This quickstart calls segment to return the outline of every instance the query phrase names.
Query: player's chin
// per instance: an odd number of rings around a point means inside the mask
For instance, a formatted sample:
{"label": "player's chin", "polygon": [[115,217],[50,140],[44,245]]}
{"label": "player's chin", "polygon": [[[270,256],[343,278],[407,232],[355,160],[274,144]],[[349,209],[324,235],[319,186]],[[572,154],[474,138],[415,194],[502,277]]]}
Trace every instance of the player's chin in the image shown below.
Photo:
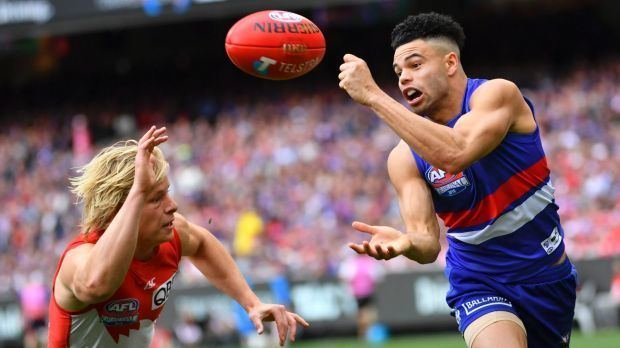
{"label": "player's chin", "polygon": [[173,230],[173,228],[169,227],[163,227],[165,228],[161,228],[160,231],[159,236],[162,243],[165,242],[171,241],[172,240],[174,235]]}
{"label": "player's chin", "polygon": [[410,104],[410,109],[411,107],[412,111],[419,115],[424,115],[426,114],[428,109],[424,103],[420,103],[414,105]]}

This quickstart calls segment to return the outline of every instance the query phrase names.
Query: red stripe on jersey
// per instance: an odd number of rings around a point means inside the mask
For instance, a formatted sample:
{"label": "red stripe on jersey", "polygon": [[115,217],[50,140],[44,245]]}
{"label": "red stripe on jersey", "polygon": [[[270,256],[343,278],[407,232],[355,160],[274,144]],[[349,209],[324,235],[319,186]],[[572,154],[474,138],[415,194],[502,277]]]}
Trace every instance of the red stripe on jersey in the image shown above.
{"label": "red stripe on jersey", "polygon": [[550,172],[547,165],[546,157],[542,157],[540,160],[528,168],[514,175],[500,186],[497,189],[494,193],[488,195],[474,206],[472,209],[455,212],[445,212],[437,213],[444,222],[449,228],[463,228],[478,225],[496,218],[512,203],[517,200],[533,188],[539,185],[548,177]]}

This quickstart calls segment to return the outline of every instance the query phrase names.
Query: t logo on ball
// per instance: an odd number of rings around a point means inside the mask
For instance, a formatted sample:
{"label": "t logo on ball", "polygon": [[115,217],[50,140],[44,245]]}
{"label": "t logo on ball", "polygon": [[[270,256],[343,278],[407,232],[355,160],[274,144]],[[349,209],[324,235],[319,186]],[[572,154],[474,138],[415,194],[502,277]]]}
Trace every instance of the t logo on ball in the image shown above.
{"label": "t logo on ball", "polygon": [[253,66],[255,71],[256,71],[260,74],[265,75],[269,73],[268,69],[270,65],[273,65],[277,63],[277,61],[267,57],[262,56],[259,60],[253,62]]}

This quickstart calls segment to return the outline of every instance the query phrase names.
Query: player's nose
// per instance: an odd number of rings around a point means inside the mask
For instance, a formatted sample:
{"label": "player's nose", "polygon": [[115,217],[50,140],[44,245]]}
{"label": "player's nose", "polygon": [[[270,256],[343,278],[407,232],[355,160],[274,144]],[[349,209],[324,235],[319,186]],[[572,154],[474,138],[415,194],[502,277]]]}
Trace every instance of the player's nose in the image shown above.
{"label": "player's nose", "polygon": [[404,85],[413,80],[413,77],[410,70],[408,69],[403,69],[399,77],[399,83],[402,85]]}
{"label": "player's nose", "polygon": [[168,214],[172,214],[176,212],[178,210],[178,206],[175,200],[168,196],[168,198],[165,212]]}

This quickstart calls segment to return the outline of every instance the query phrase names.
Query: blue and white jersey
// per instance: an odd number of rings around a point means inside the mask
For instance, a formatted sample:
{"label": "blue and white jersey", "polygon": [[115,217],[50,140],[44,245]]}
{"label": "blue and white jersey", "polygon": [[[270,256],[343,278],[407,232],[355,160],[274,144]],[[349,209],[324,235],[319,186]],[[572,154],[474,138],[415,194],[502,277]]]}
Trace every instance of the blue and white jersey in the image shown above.
{"label": "blue and white jersey", "polygon": [[[431,188],[435,210],[448,228],[449,249],[447,253],[447,268],[454,267],[484,273],[499,281],[512,282],[534,277],[559,258],[564,251],[563,233],[554,198],[554,189],[550,181],[550,174],[537,127],[535,131],[529,134],[508,133],[496,149],[460,173],[453,175],[428,163],[412,150],[418,169]],[[470,111],[469,103],[472,93],[487,80],[479,79],[468,79],[466,91],[463,100],[461,112],[446,125],[452,128],[461,116]],[[532,104],[526,99],[527,103],[534,112]]]}

